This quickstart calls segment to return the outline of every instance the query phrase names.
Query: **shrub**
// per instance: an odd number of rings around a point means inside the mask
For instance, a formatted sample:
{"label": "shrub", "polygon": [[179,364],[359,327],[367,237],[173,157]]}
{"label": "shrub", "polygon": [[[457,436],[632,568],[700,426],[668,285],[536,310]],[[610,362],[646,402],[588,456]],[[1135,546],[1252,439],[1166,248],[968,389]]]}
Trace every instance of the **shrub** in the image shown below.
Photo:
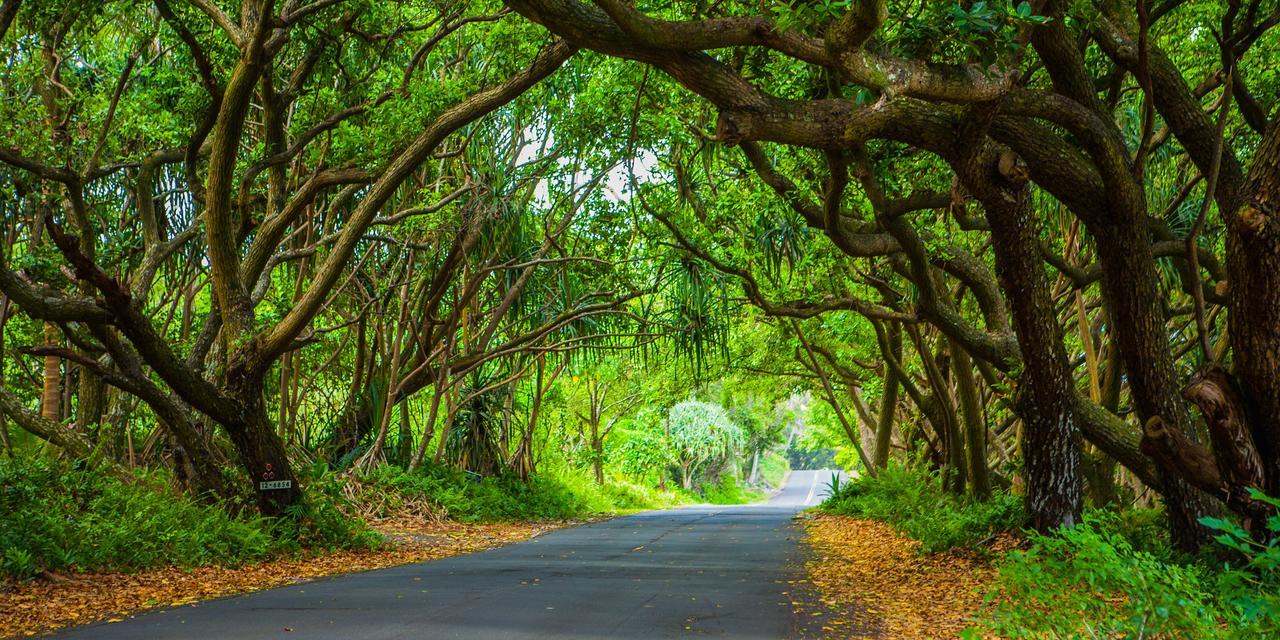
{"label": "shrub", "polygon": [[234,518],[218,505],[200,505],[165,488],[162,474],[140,475],[136,481],[126,481],[96,469],[76,469],[64,464],[35,459],[0,460],[0,575],[24,580],[45,570],[130,570],[161,564],[174,564],[185,567],[222,563],[239,563],[268,556],[276,544],[265,521],[259,518]]}
{"label": "shrub", "polygon": [[781,487],[782,483],[790,469],[787,458],[775,451],[765,451],[760,458],[760,478],[768,485],[772,487]]}
{"label": "shrub", "polygon": [[1118,530],[1118,519],[1109,514],[1091,512],[1076,526],[1048,535],[1030,533],[1031,549],[1013,553],[1003,562],[992,594],[995,604],[988,613],[985,627],[1008,638],[1073,637],[1135,637],[1208,638],[1217,636],[1217,618],[1212,598],[1208,596],[1206,577],[1198,568],[1164,561],[1147,552],[1136,550]]}
{"label": "shrub", "polygon": [[428,465],[412,473],[390,466],[375,469],[358,480],[394,496],[383,501],[428,500],[443,514],[458,521],[550,520],[578,518],[617,511],[668,506],[674,497],[629,482],[613,480],[601,487],[587,474],[570,470],[540,473],[526,482],[510,476],[480,477],[447,467]]}
{"label": "shrub", "polygon": [[848,481],[833,492],[821,507],[825,512],[863,517],[887,522],[921,543],[921,551],[931,552],[975,544],[1000,532],[1020,527],[1025,520],[1020,497],[998,492],[985,502],[950,494],[944,491],[938,478],[928,472],[891,465],[874,477],[864,476]]}
{"label": "shrub", "polygon": [[305,549],[368,548],[378,545],[382,538],[361,521],[344,516],[326,491],[310,491],[307,501],[291,507],[286,517],[275,519],[233,514],[226,504],[202,504],[170,489],[165,473],[139,471],[134,478],[121,478],[100,469],[78,467],[40,459],[0,460],[0,577],[26,579],[47,570],[133,570],[162,565],[189,567],[218,564],[235,565]]}
{"label": "shrub", "polygon": [[699,487],[702,496],[710,504],[744,504],[761,500],[763,493],[751,490],[741,483],[735,474],[723,473],[713,482],[708,482]]}
{"label": "shrub", "polygon": [[[1223,532],[1217,541],[1240,555],[1234,565],[1183,557],[1181,562],[1168,553],[1147,551],[1135,546],[1131,521],[1117,514],[1088,511],[1081,524],[1049,535],[1030,534],[1031,549],[1012,553],[1002,565],[989,599],[993,604],[981,619],[981,629],[1011,638],[1063,638],[1072,637],[1125,638],[1280,638],[1280,547],[1274,539],[1266,543],[1253,540],[1240,526],[1225,520],[1207,518],[1202,522]],[[1280,517],[1273,516],[1267,525],[1271,533],[1280,533]],[[1139,529],[1138,540],[1149,543],[1148,536]],[[1167,537],[1161,548],[1168,549]]]}
{"label": "shrub", "polygon": [[[1212,518],[1201,519],[1203,523],[1222,532],[1216,539],[1218,543],[1237,552],[1244,561],[1240,567],[1225,565],[1217,577],[1216,590],[1232,629],[1239,630],[1238,637],[1280,637],[1280,514],[1273,514],[1268,519],[1265,526],[1267,540],[1258,542],[1238,525],[1229,521]],[[1280,500],[1265,495],[1255,489],[1249,489],[1253,499],[1280,509]]]}

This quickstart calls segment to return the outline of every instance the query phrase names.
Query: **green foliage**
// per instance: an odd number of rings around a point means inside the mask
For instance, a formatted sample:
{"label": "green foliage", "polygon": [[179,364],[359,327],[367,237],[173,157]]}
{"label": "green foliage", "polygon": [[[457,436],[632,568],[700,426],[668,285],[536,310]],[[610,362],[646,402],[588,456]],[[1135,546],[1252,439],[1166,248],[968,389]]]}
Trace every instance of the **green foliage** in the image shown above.
{"label": "green foliage", "polygon": [[676,498],[632,483],[617,481],[601,487],[584,473],[540,473],[526,483],[509,476],[480,477],[447,467],[427,466],[412,473],[390,466],[381,466],[360,479],[389,493],[406,498],[429,500],[451,519],[468,522],[490,521],[571,519],[618,511],[669,506]]}
{"label": "green foliage", "polygon": [[762,480],[768,485],[772,487],[780,487],[787,473],[790,469],[787,458],[778,452],[768,451],[761,455],[759,475]]}
{"label": "green foliage", "polygon": [[[1210,527],[1223,532],[1216,539],[1218,543],[1239,553],[1246,560],[1241,568],[1225,567],[1219,577],[1216,591],[1223,602],[1234,615],[1233,624],[1254,631],[1280,636],[1280,515],[1273,513],[1266,522],[1267,539],[1261,542],[1255,539],[1245,530],[1233,522],[1214,518],[1205,518],[1200,521]],[[1280,501],[1250,487],[1250,495],[1255,500],[1280,510]]]}
{"label": "green foliage", "polygon": [[999,532],[1019,528],[1024,522],[1021,498],[1005,493],[996,493],[987,501],[976,501],[946,493],[937,477],[924,471],[891,465],[874,478],[864,477],[853,479],[842,486],[821,505],[826,512],[869,518],[888,522],[921,543],[921,551],[930,552],[975,544]]}
{"label": "green foliage", "polygon": [[47,570],[134,570],[161,565],[189,567],[218,564],[234,565],[307,549],[370,548],[380,543],[380,537],[361,522],[343,515],[325,491],[313,492],[308,500],[293,506],[286,517],[275,519],[233,514],[229,504],[199,504],[169,488],[167,476],[158,472],[139,473],[135,478],[120,478],[101,469],[83,469],[34,457],[0,461],[0,577],[25,579]]}
{"label": "green foliage", "polygon": [[199,505],[162,487],[163,477],[155,473],[126,481],[99,470],[79,469],[39,459],[0,460],[0,576],[24,580],[46,570],[132,570],[160,564],[174,564],[186,567],[210,564],[236,564],[265,557],[278,547],[268,522],[258,518],[235,518],[218,505]]}
{"label": "green foliage", "polygon": [[764,497],[762,492],[748,488],[735,474],[723,473],[713,481],[708,482],[702,485],[699,490],[706,502],[713,504],[745,504],[759,501]]}
{"label": "green foliage", "polygon": [[694,400],[688,400],[675,405],[670,412],[670,440],[679,461],[687,477],[700,466],[727,457],[741,446],[744,437],[741,428],[733,422],[723,408],[715,404]]}
{"label": "green foliage", "polygon": [[1031,549],[1013,553],[1001,568],[993,595],[995,603],[983,625],[1009,638],[1050,637],[1135,638],[1152,635],[1181,638],[1217,637],[1217,618],[1207,589],[1210,583],[1198,568],[1161,561],[1148,552],[1136,550],[1118,530],[1118,519],[1092,512],[1077,526],[1049,535],[1031,534]]}
{"label": "green foliage", "polygon": [[618,468],[623,473],[645,479],[656,470],[661,472],[676,461],[665,437],[659,432],[648,430],[641,430],[627,433],[627,437],[615,450],[614,457],[618,462]]}
{"label": "green foliage", "polygon": [[[1145,638],[1269,638],[1280,634],[1280,574],[1276,571],[1280,548],[1276,541],[1257,542],[1235,523],[1208,517],[1204,523],[1223,532],[1217,541],[1244,561],[1222,565],[1214,561],[1167,557],[1135,545],[1147,542],[1148,533],[1121,514],[1089,511],[1081,524],[1049,535],[1030,534],[1031,549],[1012,553],[1003,563],[989,600],[994,604],[981,618],[981,629],[1011,638]],[[1273,516],[1267,524],[1272,534],[1280,532],[1280,516]],[[1156,548],[1168,549],[1167,541]]]}

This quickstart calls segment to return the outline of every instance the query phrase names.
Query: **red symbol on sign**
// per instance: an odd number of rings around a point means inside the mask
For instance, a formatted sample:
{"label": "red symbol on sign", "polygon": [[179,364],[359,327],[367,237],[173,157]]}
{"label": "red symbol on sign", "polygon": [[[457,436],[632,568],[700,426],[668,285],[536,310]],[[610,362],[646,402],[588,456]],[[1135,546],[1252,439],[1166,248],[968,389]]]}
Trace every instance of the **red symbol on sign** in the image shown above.
{"label": "red symbol on sign", "polygon": [[266,464],[266,470],[268,471],[272,471],[273,469],[271,464]]}

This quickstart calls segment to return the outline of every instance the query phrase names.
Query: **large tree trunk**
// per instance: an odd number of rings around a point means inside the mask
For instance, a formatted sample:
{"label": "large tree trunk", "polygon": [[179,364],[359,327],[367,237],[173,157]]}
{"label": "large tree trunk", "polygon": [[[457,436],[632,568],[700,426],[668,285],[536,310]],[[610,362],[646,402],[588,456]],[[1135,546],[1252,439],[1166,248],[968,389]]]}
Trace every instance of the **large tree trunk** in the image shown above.
{"label": "large tree trunk", "polygon": [[1268,489],[1273,494],[1280,492],[1280,122],[1272,122],[1254,157],[1243,201],[1236,215],[1230,219],[1227,252],[1230,312],[1228,320],[1235,375],[1243,391],[1254,441],[1264,463]]}
{"label": "large tree trunk", "polygon": [[242,407],[243,421],[223,425],[254,488],[260,513],[269,517],[281,516],[302,497],[302,491],[292,471],[285,447],[269,418],[267,408],[263,399],[262,376],[233,368],[228,376],[228,388]]}
{"label": "large tree trunk", "polygon": [[77,426],[83,430],[97,429],[101,422],[104,410],[104,401],[105,385],[101,379],[86,367],[80,366],[78,370],[78,388],[76,422]]}
{"label": "large tree trunk", "polygon": [[[1144,424],[1158,416],[1168,428],[1190,436],[1194,431],[1181,392],[1169,347],[1154,261],[1141,210],[1127,215],[1114,210],[1110,219],[1115,223],[1102,228],[1096,225],[1091,227],[1103,272],[1102,289],[1108,309],[1114,343],[1124,361],[1133,401],[1139,417]],[[1171,468],[1161,465],[1160,470],[1171,536],[1177,549],[1192,551],[1212,540],[1211,531],[1199,523],[1200,518],[1217,513],[1213,500],[1192,487]]]}
{"label": "large tree trunk", "polygon": [[1016,409],[1023,421],[1025,436],[1022,443],[1026,479],[1028,512],[1036,530],[1045,531],[1078,523],[1081,514],[1080,439],[1073,408],[1074,387],[1039,247],[1039,234],[1029,205],[1029,190],[1014,170],[1017,161],[1007,151],[998,158],[992,153],[977,153],[956,165],[957,172],[982,204],[991,226],[997,274],[1010,303],[1013,326],[1021,350],[1023,370],[1018,377]]}

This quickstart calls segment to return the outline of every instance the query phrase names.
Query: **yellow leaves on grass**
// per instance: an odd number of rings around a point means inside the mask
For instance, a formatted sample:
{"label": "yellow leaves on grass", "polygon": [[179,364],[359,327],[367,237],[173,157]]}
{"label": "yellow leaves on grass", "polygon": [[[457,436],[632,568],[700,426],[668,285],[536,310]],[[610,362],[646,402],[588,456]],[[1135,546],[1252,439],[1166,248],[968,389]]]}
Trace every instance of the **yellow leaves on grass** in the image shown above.
{"label": "yellow leaves on grass", "polygon": [[885,523],[833,515],[818,515],[805,520],[807,540],[813,554],[806,566],[809,579],[820,601],[830,611],[821,636],[828,638],[849,638],[936,639],[957,637],[980,606],[995,571],[984,561],[956,553],[919,554],[919,543],[898,533]]}
{"label": "yellow leaves on grass", "polygon": [[561,525],[540,523],[465,524],[452,522],[439,522],[426,525],[384,527],[390,543],[377,551],[342,551],[269,561],[235,568],[203,567],[190,570],[168,567],[131,574],[117,573],[79,574],[53,582],[41,580],[18,584],[0,583],[0,637],[29,636],[68,626],[104,620],[115,623],[123,620],[121,616],[156,607],[185,605],[208,599],[292,584],[327,575],[388,567],[478,551],[530,538]]}

